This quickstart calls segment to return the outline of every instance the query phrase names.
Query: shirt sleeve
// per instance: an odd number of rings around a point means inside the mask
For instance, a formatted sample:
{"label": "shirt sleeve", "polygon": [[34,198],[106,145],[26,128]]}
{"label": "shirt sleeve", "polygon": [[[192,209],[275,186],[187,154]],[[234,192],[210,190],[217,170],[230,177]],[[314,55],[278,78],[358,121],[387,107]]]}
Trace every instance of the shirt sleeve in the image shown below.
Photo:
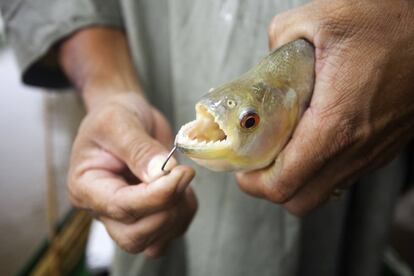
{"label": "shirt sleeve", "polygon": [[25,84],[54,88],[62,88],[68,86],[69,82],[60,68],[57,61],[57,57],[56,44],[61,40],[77,30],[92,25],[102,25],[122,28],[123,24],[119,4],[117,0],[9,0],[0,2],[0,6],[3,17],[7,38],[15,52],[18,64],[21,70],[22,80]]}

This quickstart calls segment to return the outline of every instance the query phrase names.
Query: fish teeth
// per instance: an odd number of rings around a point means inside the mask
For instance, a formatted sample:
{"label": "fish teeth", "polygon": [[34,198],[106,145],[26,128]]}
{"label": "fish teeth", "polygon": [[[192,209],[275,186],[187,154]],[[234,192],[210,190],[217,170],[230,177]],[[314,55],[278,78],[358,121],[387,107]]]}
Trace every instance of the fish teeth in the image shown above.
{"label": "fish teeth", "polygon": [[219,140],[210,140],[208,141],[204,140],[192,139],[190,137],[186,135],[184,131],[179,131],[178,136],[177,134],[176,142],[180,144],[192,147],[200,148],[204,148],[215,149],[218,147],[220,148],[224,146],[227,146],[229,142],[227,139]]}

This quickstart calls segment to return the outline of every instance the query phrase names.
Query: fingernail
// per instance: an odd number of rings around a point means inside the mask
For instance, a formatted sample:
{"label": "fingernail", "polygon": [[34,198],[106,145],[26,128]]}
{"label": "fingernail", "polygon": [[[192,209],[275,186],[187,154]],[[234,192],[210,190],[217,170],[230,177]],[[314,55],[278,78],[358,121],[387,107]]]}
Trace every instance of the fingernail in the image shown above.
{"label": "fingernail", "polygon": [[[161,154],[153,157],[148,164],[147,172],[148,178],[148,182],[154,181],[156,179],[165,174],[165,172],[161,169],[168,155],[166,154]],[[165,168],[166,171],[170,171],[174,167],[178,164],[177,163],[174,158],[171,158],[167,164]]]}

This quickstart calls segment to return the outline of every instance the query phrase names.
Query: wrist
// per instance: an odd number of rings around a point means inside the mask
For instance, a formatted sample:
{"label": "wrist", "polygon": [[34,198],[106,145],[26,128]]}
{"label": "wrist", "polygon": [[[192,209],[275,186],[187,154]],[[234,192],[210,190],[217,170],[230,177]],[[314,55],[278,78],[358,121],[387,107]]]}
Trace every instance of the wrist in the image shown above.
{"label": "wrist", "polygon": [[138,83],[127,83],[120,80],[113,79],[110,81],[99,81],[99,79],[96,79],[85,82],[84,86],[80,90],[80,94],[83,102],[88,113],[92,109],[104,103],[116,98],[125,96],[138,95],[145,101],[145,97],[143,91]]}
{"label": "wrist", "polygon": [[143,95],[135,69],[133,64],[126,37],[123,31],[119,29],[106,27],[89,27],[80,30],[72,35],[61,43],[59,50],[60,63],[64,71],[75,87],[80,92],[86,108],[89,112],[89,110],[113,97],[126,93],[135,93]]}

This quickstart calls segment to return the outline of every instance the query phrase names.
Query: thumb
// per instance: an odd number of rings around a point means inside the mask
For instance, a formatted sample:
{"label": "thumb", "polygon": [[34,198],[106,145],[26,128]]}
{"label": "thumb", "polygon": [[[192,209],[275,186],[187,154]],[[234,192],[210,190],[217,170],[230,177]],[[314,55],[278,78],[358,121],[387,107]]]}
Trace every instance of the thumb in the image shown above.
{"label": "thumb", "polygon": [[241,173],[237,174],[237,179],[242,190],[254,196],[266,198],[276,203],[284,203],[288,201],[308,182],[320,171],[332,155],[334,141],[336,141],[334,134],[330,133],[329,130],[338,126],[338,122],[334,120],[330,122],[326,122],[322,120],[313,112],[308,110],[304,114],[293,134],[292,138],[278,156],[273,164],[266,168],[246,173]]}
{"label": "thumb", "polygon": [[[102,147],[125,163],[134,175],[144,182],[149,183],[165,174],[161,168],[167,157],[170,149],[165,146],[160,142],[152,137],[143,126],[137,116],[129,116],[125,113],[121,120],[116,120],[116,123],[107,123],[103,129],[103,135],[99,135],[101,141],[99,141]],[[177,166],[177,162],[173,157],[167,162],[166,170],[168,171]],[[154,123],[152,132],[157,132],[158,124]],[[163,127],[168,128],[168,123]]]}
{"label": "thumb", "polygon": [[316,16],[319,12],[314,10],[313,5],[308,4],[298,8],[284,12],[275,16],[269,25],[268,29],[269,49],[274,49],[279,47],[287,43],[300,38],[304,38],[315,45],[314,38],[318,28],[315,23],[319,20],[315,20]]}
{"label": "thumb", "polygon": [[[125,140],[124,144],[116,145],[118,146],[117,150],[120,156],[134,174],[136,176],[143,182],[150,183],[166,173],[161,170],[163,164],[166,160],[169,153],[168,149],[162,145],[162,144],[145,133],[135,133],[135,136]],[[165,170],[169,171],[177,165],[177,161],[172,157],[168,162]],[[134,132],[132,132],[128,136],[132,136]]]}

